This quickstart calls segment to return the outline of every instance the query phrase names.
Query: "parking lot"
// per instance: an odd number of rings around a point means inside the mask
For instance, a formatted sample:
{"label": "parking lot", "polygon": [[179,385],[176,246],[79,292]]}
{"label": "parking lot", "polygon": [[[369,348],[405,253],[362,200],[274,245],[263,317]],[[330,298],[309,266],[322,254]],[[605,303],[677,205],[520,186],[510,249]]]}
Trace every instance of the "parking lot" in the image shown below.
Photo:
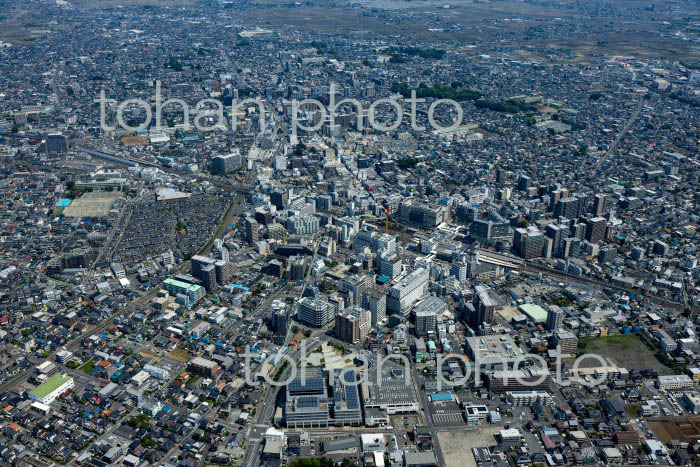
{"label": "parking lot", "polygon": [[74,385],[73,391],[78,393],[83,392],[86,387],[90,385],[97,387],[101,386],[100,385],[101,381],[88,375],[81,371],[76,369],[75,370],[67,369],[65,371],[72,375],[73,375]]}
{"label": "parking lot", "polygon": [[437,427],[457,427],[466,426],[464,419],[463,412],[457,404],[451,401],[450,403],[430,404],[430,410],[434,425]]}
{"label": "parking lot", "polygon": [[688,411],[680,404],[680,399],[682,396],[682,391],[674,392],[676,391],[667,391],[656,388],[653,383],[648,382],[643,386],[647,392],[658,405],[661,411],[660,415],[665,416],[678,416],[685,415]]}

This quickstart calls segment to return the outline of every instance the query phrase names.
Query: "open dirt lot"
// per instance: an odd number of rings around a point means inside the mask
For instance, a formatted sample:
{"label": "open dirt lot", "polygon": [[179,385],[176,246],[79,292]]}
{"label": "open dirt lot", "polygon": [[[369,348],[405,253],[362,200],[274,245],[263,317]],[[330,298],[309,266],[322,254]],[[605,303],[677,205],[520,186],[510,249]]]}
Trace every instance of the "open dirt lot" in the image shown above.
{"label": "open dirt lot", "polygon": [[170,358],[181,362],[185,362],[189,361],[193,357],[190,353],[185,350],[181,349],[174,349],[169,355],[168,353],[168,358]]}
{"label": "open dirt lot", "polygon": [[682,442],[693,443],[700,440],[700,417],[685,417],[665,420],[649,421],[649,425],[654,432],[663,443],[667,443],[672,440],[677,440]]}
{"label": "open dirt lot", "polygon": [[473,430],[463,431],[437,432],[440,445],[445,461],[447,467],[476,467],[477,465],[472,453],[472,448],[483,447],[487,447],[496,444],[494,436],[501,427],[492,425],[486,425]]}
{"label": "open dirt lot", "polygon": [[84,193],[81,197],[73,201],[70,206],[64,209],[63,214],[68,217],[103,217],[108,215],[109,211],[114,203],[122,194],[118,192],[96,192]]}
{"label": "open dirt lot", "polygon": [[505,307],[498,311],[496,312],[501,315],[504,320],[510,323],[513,318],[523,315],[517,309],[517,308],[509,306],[505,306]]}

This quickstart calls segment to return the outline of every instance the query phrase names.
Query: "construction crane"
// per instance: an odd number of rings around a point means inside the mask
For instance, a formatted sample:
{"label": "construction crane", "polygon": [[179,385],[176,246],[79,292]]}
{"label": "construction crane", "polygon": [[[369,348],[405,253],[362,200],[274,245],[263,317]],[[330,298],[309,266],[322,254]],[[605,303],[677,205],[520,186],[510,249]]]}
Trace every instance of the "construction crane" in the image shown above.
{"label": "construction crane", "polygon": [[387,206],[383,209],[385,209],[385,225],[386,233],[389,233],[389,215],[391,214],[391,210],[390,207]]}

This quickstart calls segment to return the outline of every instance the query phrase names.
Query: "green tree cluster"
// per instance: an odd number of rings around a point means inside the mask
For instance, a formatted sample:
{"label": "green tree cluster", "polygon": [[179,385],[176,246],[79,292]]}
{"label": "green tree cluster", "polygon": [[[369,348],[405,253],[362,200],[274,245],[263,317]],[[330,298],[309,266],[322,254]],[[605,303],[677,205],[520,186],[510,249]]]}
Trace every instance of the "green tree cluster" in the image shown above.
{"label": "green tree cluster", "polygon": [[[479,100],[480,94],[476,91],[467,89],[459,90],[447,84],[443,84],[435,86],[431,86],[421,83],[417,89],[415,89],[417,99],[425,98],[448,99],[459,101]],[[400,94],[406,98],[411,97],[411,89],[407,83],[403,82],[392,83],[391,91]]]}

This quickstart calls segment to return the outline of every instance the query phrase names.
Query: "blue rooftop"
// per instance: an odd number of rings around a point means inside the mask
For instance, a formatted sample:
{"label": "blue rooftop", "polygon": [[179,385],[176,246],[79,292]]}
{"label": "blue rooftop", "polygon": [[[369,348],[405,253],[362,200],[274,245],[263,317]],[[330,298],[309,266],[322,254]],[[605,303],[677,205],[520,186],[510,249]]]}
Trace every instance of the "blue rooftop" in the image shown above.
{"label": "blue rooftop", "polygon": [[453,400],[452,394],[450,393],[434,393],[432,394],[431,395],[431,399],[433,402],[440,401],[444,402]]}

